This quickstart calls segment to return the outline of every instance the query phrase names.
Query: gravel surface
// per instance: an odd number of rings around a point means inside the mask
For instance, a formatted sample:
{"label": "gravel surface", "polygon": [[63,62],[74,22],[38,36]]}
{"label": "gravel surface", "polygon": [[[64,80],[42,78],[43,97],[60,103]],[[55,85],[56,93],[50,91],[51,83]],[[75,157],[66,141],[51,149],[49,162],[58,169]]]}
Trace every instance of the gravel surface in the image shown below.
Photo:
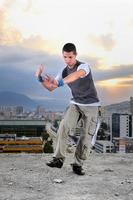
{"label": "gravel surface", "polygon": [[44,164],[51,159],[51,155],[45,154],[26,154],[23,153],[19,154],[0,154],[0,200],[64,200],[133,200],[133,154],[99,154],[93,153],[90,157],[85,163],[84,166],[86,173],[84,176],[79,176],[73,173],[71,169],[70,163],[73,161],[72,154],[67,155],[67,157],[63,166],[61,169],[54,168],[50,168]]}

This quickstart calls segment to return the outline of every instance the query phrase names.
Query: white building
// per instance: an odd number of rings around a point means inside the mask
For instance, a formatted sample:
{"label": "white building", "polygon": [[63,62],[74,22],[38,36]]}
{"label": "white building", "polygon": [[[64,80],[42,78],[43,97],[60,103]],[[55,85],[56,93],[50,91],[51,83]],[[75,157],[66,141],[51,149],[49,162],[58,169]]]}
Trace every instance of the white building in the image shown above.
{"label": "white building", "polygon": [[114,144],[112,142],[103,140],[97,140],[95,144],[95,151],[99,153],[109,153],[113,152]]}

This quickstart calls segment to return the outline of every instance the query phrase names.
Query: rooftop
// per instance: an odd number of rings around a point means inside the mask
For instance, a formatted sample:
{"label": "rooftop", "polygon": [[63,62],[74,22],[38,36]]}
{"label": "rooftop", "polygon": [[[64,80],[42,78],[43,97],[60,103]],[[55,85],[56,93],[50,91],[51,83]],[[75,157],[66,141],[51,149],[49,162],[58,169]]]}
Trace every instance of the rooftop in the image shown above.
{"label": "rooftop", "polygon": [[[39,200],[37,199],[46,200],[133,200],[133,163],[132,154],[102,154],[92,153],[90,159],[86,161],[84,167],[86,172],[85,176],[80,176],[73,174],[71,169],[70,164],[73,160],[72,154],[68,155],[63,166],[64,167],[60,169],[50,168],[44,164],[50,159],[52,155],[44,154],[20,154],[0,154],[0,199],[3,200],[7,199],[12,200]],[[63,182],[56,183],[54,179],[61,179]]]}

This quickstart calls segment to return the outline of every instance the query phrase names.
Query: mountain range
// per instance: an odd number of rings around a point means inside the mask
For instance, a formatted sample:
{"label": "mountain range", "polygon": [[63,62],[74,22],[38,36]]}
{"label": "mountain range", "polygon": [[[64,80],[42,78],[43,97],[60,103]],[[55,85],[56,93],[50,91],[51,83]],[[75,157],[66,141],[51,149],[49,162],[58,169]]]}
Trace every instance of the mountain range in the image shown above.
{"label": "mountain range", "polygon": [[105,106],[104,105],[105,110],[109,112],[110,113],[116,112],[119,113],[129,113],[130,111],[130,102],[129,101],[126,101],[118,103]]}
{"label": "mountain range", "polygon": [[[35,109],[37,106],[41,106],[45,108],[46,110],[57,111],[64,111],[64,110],[69,102],[69,100],[63,100],[59,99],[57,100],[53,99],[45,100],[47,99],[41,100],[32,99],[27,96],[23,94],[13,92],[9,91],[3,91],[1,92],[0,93],[0,106],[22,106],[25,108],[31,109]],[[126,101],[122,102],[105,106],[103,107],[110,112],[129,112],[130,108],[130,103],[129,101]]]}
{"label": "mountain range", "polygon": [[56,101],[55,99],[51,99],[45,100],[47,99],[42,100],[38,100],[30,98],[27,96],[23,94],[13,92],[9,91],[4,91],[0,92],[0,106],[22,106],[27,109],[36,109],[37,106],[41,106],[45,108],[46,110],[57,111],[63,111],[67,105],[68,101],[66,100],[60,100]]}

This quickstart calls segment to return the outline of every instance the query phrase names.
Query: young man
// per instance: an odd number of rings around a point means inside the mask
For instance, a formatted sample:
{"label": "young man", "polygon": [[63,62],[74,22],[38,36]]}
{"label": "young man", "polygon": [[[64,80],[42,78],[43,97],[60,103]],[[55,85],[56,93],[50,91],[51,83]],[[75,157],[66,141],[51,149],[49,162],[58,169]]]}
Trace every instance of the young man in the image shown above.
{"label": "young man", "polygon": [[70,132],[75,128],[76,128],[79,117],[81,114],[84,121],[84,130],[81,134],[75,151],[74,158],[74,162],[71,164],[73,172],[79,175],[84,175],[85,173],[82,167],[83,166],[83,162],[87,157],[87,152],[91,147],[91,139],[95,131],[98,118],[98,109],[100,104],[94,84],[92,77],[90,66],[87,63],[81,62],[76,59],[77,53],[75,45],[71,43],[64,44],[62,51],[63,56],[66,66],[60,75],[59,73],[56,78],[52,79],[48,76],[44,78],[41,75],[43,71],[43,67],[42,66],[37,70],[36,75],[41,83],[42,83],[43,87],[51,91],[66,84],[70,87],[72,93],[72,97],[69,108],[67,109],[61,122],[58,131],[57,145],[54,154],[53,159],[46,164],[50,167],[54,167],[61,168],[65,159],[65,154],[67,137]]}

